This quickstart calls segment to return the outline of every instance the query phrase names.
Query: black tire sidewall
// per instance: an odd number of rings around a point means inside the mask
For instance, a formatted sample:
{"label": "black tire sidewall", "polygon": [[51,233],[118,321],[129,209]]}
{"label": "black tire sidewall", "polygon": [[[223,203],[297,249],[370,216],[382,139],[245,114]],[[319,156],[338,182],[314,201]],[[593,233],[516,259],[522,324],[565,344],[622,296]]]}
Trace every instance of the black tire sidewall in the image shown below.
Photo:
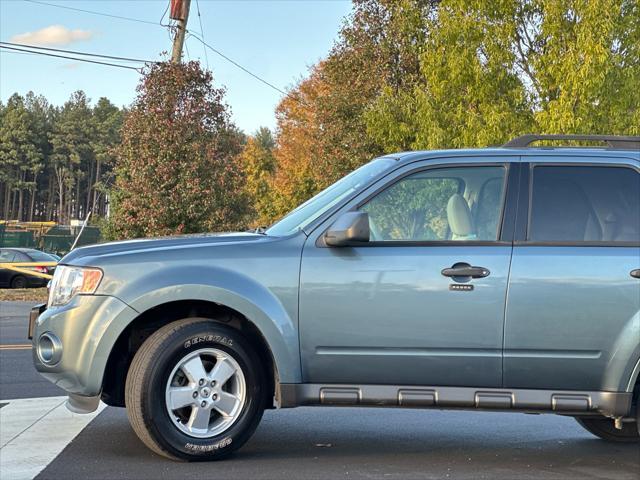
{"label": "black tire sidewall", "polygon": [[24,276],[18,275],[11,280],[11,288],[15,288],[17,289],[22,288],[26,288],[27,286],[27,280]]}
{"label": "black tire sidewall", "polygon": [[[186,326],[168,338],[157,351],[149,372],[145,377],[144,394],[142,400],[145,421],[152,435],[161,446],[176,457],[189,460],[208,460],[225,457],[244,444],[252,434],[260,420],[264,409],[265,385],[264,373],[255,354],[246,341],[236,330],[209,322],[202,322]],[[230,354],[239,364],[245,377],[246,389],[246,401],[240,416],[229,429],[218,435],[210,438],[198,438],[189,436],[182,432],[173,424],[165,405],[165,391],[169,375],[179,360],[190,353],[205,348],[215,348]]]}
{"label": "black tire sidewall", "polygon": [[615,429],[614,422],[612,419],[599,418],[578,417],[576,419],[581,426],[594,435],[604,440],[615,442],[630,443],[640,442],[640,434],[636,433],[635,428],[633,428],[633,424],[625,423],[622,430]]}

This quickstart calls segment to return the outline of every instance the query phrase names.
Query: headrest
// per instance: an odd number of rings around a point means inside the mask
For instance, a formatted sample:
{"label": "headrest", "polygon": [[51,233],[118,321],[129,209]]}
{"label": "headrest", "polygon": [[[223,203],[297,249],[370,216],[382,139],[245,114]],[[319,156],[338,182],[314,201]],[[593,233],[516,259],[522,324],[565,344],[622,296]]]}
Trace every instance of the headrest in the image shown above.
{"label": "headrest", "polygon": [[462,195],[458,194],[454,194],[450,198],[447,205],[447,214],[449,226],[453,234],[454,239],[458,238],[475,237],[473,221],[468,203]]}

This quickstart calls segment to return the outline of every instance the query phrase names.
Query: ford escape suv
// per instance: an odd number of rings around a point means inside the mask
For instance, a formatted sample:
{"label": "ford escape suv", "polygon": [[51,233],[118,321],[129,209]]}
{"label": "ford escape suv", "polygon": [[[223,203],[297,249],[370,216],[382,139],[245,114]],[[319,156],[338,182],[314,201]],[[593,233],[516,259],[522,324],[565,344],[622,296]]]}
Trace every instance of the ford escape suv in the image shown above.
{"label": "ford escape suv", "polygon": [[457,408],[571,415],[588,431],[608,441],[634,442],[640,441],[640,137],[531,135],[517,138],[499,148],[401,153],[374,159],[291,212],[264,232],[189,236],[108,243],[77,249],[62,259],[51,283],[48,304],[32,310],[29,331],[36,370],[69,393],[68,407],[75,412],[92,412],[100,402],[126,408],[132,427],[147,447],[169,458],[195,460],[223,458],[245,443],[258,425],[264,409],[306,405],[379,406],[407,408]]}

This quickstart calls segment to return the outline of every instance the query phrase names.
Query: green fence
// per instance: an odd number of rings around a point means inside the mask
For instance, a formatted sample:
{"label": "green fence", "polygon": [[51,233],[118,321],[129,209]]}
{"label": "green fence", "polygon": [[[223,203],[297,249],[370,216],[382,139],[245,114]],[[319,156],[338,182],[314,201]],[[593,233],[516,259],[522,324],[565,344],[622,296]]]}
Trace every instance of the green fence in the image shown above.
{"label": "green fence", "polygon": [[4,225],[0,225],[0,246],[7,247],[27,247],[32,248],[36,247],[36,244],[33,231],[7,231],[7,227]]}
{"label": "green fence", "polygon": [[[57,225],[43,229],[29,229],[18,224],[0,224],[0,247],[12,247],[35,248],[60,255],[66,254],[71,248],[80,230],[81,226],[75,226]],[[76,247],[98,243],[101,237],[99,228],[92,226],[86,226],[83,231],[76,245]]]}

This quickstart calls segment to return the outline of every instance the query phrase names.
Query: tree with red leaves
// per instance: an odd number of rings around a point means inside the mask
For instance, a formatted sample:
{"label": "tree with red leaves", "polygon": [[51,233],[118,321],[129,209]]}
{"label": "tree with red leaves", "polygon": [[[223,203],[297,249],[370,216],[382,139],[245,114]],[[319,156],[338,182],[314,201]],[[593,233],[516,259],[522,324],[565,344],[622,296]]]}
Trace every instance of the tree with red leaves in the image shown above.
{"label": "tree with red leaves", "polygon": [[241,148],[242,136],[230,120],[229,110],[223,99],[225,90],[213,88],[211,72],[201,70],[199,62],[189,62],[184,64],[158,63],[149,66],[137,89],[138,95],[124,122],[121,143],[117,148],[116,183],[111,196],[111,209],[107,235],[113,238],[129,238],[238,229],[245,225],[248,208],[247,196],[243,187],[243,170],[236,159]]}

